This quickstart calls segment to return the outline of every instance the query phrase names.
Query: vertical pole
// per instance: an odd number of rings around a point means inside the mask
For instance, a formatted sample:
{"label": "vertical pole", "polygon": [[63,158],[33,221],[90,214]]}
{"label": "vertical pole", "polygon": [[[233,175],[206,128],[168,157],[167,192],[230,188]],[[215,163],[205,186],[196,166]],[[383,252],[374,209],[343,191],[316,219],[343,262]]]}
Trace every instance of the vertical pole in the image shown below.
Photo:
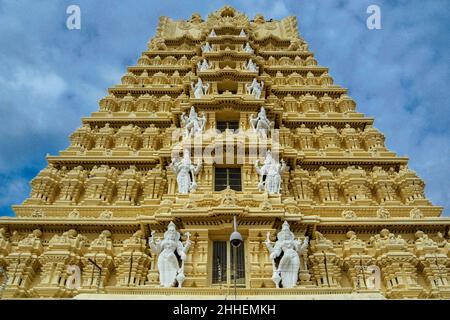
{"label": "vertical pole", "polygon": [[133,261],[133,256],[134,250],[132,250],[130,260],[130,266],[129,270],[128,281],[127,286],[129,286],[130,282],[132,269]]}
{"label": "vertical pole", "polygon": [[[234,274],[234,286],[235,296],[235,300],[237,300],[237,289],[236,280],[237,274],[236,270],[237,262],[236,255],[237,257],[237,247],[233,246],[233,251],[234,255],[233,256]],[[236,224],[236,219],[235,222]]]}
{"label": "vertical pole", "polygon": [[324,261],[326,276],[328,287],[330,287],[329,277],[328,272],[327,266],[326,255],[324,251],[322,251],[324,256]]}

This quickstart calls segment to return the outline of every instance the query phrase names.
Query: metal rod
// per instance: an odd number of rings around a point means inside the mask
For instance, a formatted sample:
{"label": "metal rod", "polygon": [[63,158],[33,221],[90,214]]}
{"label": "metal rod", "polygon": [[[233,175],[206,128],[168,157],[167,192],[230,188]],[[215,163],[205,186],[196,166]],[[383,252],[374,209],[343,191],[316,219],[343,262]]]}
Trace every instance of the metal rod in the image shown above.
{"label": "metal rod", "polygon": [[[237,287],[236,280],[237,274],[236,270],[237,264],[236,266],[237,258],[236,260],[237,247],[233,246],[233,250],[234,254],[233,258],[234,272],[234,286],[235,300],[237,300]],[[235,218],[235,224],[236,222],[236,216]]]}
{"label": "metal rod", "polygon": [[328,272],[327,265],[326,255],[324,251],[322,251],[324,256],[324,261],[326,276],[328,287],[330,287],[329,278]]}
{"label": "metal rod", "polygon": [[[95,261],[90,258],[88,258],[88,261],[94,265],[97,269],[99,272],[99,277],[97,283],[97,293],[101,292],[100,291],[101,279],[102,273],[102,269]],[[92,276],[93,278],[93,274],[92,272]],[[92,278],[91,279],[92,281]]]}
{"label": "metal rod", "polygon": [[129,273],[127,286],[128,285],[129,287],[131,276],[133,261],[133,258],[134,250],[132,250],[130,260],[130,264]]}

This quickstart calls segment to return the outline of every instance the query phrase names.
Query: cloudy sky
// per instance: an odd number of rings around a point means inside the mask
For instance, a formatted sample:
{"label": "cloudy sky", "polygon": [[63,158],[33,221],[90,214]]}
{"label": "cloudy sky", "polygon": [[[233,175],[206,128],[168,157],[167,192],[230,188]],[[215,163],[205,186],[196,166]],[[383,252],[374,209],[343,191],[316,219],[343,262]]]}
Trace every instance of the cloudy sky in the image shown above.
{"label": "cloudy sky", "polygon": [[[128,65],[134,65],[147,43],[154,34],[159,16],[163,15],[178,19],[188,19],[194,11],[204,16],[226,4],[232,5],[252,18],[259,12],[266,18],[280,19],[288,15],[297,15],[301,35],[309,44],[319,63],[330,68],[330,73],[336,83],[348,88],[357,105],[357,110],[375,118],[375,126],[386,135],[386,146],[401,156],[410,156],[410,166],[427,182],[426,193],[433,203],[444,207],[445,215],[450,216],[450,113],[448,104],[450,49],[448,33],[450,29],[450,0],[406,0],[400,1],[358,0],[294,0],[290,1],[258,0],[224,1],[136,0],[127,2],[119,0],[39,0],[0,0],[0,215],[13,215],[10,205],[20,203],[30,194],[29,182],[46,164],[45,153],[54,155],[69,145],[68,135],[81,125],[81,116],[87,116],[98,108],[98,102],[106,93],[107,88],[119,82]],[[370,30],[366,27],[367,7],[376,3],[381,9],[382,30]],[[67,7],[73,3],[81,7],[81,30],[66,29]]]}

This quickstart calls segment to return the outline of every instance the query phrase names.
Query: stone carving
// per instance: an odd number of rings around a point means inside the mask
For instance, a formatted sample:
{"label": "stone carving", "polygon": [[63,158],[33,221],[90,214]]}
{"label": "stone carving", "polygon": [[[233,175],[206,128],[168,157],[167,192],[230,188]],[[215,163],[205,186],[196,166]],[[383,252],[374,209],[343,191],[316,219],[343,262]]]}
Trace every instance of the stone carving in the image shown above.
{"label": "stone carving", "polygon": [[193,165],[190,158],[190,152],[188,149],[184,149],[182,159],[177,159],[173,158],[170,167],[177,176],[178,193],[183,194],[187,194],[191,191],[196,189],[197,185],[195,179],[196,175],[197,175],[201,168],[201,162],[198,162],[196,166]]}
{"label": "stone carving", "polygon": [[137,169],[135,165],[132,165],[122,173],[118,180],[118,203],[133,205],[138,205],[138,198],[140,194],[141,188],[141,181],[142,175]]}
{"label": "stone carving", "polygon": [[425,186],[424,182],[420,179],[414,171],[410,169],[405,165],[401,166],[396,178],[397,185],[399,186],[400,193],[403,199],[406,204],[428,204],[428,201],[425,200],[424,190]]}
{"label": "stone carving", "polygon": [[[268,151],[265,158],[263,165],[259,168],[259,160],[255,160],[255,168],[257,172],[260,176],[260,180],[257,187],[261,190],[265,190],[269,194],[276,194],[280,193],[282,180],[281,175],[287,167],[282,159],[281,163],[277,162],[272,156],[271,151]],[[263,179],[265,175],[265,180]]]}
{"label": "stone carving", "polygon": [[45,215],[44,211],[40,208],[35,210],[34,210],[31,215],[31,217],[36,218],[43,218]]}
{"label": "stone carving", "polygon": [[18,242],[18,246],[21,247],[26,247],[30,246],[33,247],[37,247],[42,248],[41,241],[42,234],[41,230],[37,229],[36,229],[31,233],[29,234],[23,239]]}
{"label": "stone carving", "polygon": [[149,50],[153,50],[157,51],[158,50],[167,50],[167,47],[163,38],[159,37],[154,37],[150,42],[148,46],[149,48]]}
{"label": "stone carving", "polygon": [[221,192],[221,196],[220,203],[221,206],[230,207],[236,206],[237,202],[236,193],[234,190],[232,190],[228,185],[227,188]]}
{"label": "stone carving", "polygon": [[110,127],[110,123],[106,123],[104,127],[100,128],[95,134],[95,149],[109,149],[112,147],[114,138],[114,129]]}
{"label": "stone carving", "polygon": [[75,219],[80,217],[80,213],[77,209],[73,209],[68,215],[68,217],[74,219],[75,217]]}
{"label": "stone carving", "polygon": [[[300,267],[300,258],[302,253],[308,246],[309,241],[307,236],[302,242],[300,239],[296,240],[294,234],[290,230],[289,224],[286,220],[283,224],[282,229],[277,235],[277,240],[273,247],[270,240],[270,232],[267,233],[265,244],[270,254],[270,259],[272,260],[273,272],[272,279],[278,289],[280,286],[280,281],[283,288],[291,288],[295,287],[298,279],[298,274]],[[283,252],[283,255],[277,266],[275,261]]]}
{"label": "stone carving", "polygon": [[314,196],[314,192],[315,186],[313,183],[313,179],[308,171],[303,169],[298,165],[297,168],[290,172],[290,179],[294,193],[296,198],[304,203],[310,203]]}
{"label": "stone carving", "polygon": [[259,84],[256,78],[254,78],[251,84],[246,84],[246,90],[247,94],[252,95],[257,99],[260,99],[262,92],[263,87],[264,89],[264,81],[261,81],[261,84]]}
{"label": "stone carving", "polygon": [[99,218],[104,219],[111,219],[113,216],[113,212],[109,210],[104,210],[106,211],[101,212]]}
{"label": "stone carving", "polygon": [[343,169],[338,169],[338,174],[341,186],[344,192],[345,197],[348,204],[371,204],[371,193],[370,186],[369,182],[367,178],[367,174],[365,170],[358,166],[349,166]]}
{"label": "stone carving", "polygon": [[185,112],[184,111],[180,117],[181,121],[184,125],[184,131],[185,129],[184,137],[187,138],[193,137],[198,134],[202,133],[205,127],[206,121],[206,117],[204,113],[203,112],[202,117],[198,117],[198,116],[193,105],[190,109],[189,116],[186,116]]}
{"label": "stone carving", "polygon": [[342,214],[341,214],[343,218],[348,219],[356,219],[357,217],[357,216],[355,212],[351,210],[346,210],[342,211]]}
{"label": "stone carving", "polygon": [[247,42],[244,47],[244,44],[242,47],[243,51],[247,53],[252,54],[254,53],[254,51],[251,46],[249,42]]}
{"label": "stone carving", "polygon": [[390,174],[378,166],[374,166],[371,175],[373,185],[377,196],[380,203],[387,203],[398,202],[397,199],[395,182],[394,181]]}
{"label": "stone carving", "polygon": [[209,37],[217,37],[217,36],[214,29],[212,29],[209,35]]}
{"label": "stone carving", "polygon": [[416,207],[415,206],[412,210],[411,208],[410,214],[410,218],[415,219],[420,219],[424,218],[424,216],[421,210]]}
{"label": "stone carving", "polygon": [[390,214],[389,210],[388,210],[384,207],[380,207],[381,208],[377,209],[377,211],[376,213],[377,217],[382,219],[386,219],[390,218]]}
{"label": "stone carving", "polygon": [[252,59],[249,59],[247,63],[246,65],[245,63],[245,68],[247,71],[254,72],[258,72],[258,68],[256,64],[256,63],[253,62]]}
{"label": "stone carving", "polygon": [[83,170],[83,166],[77,166],[71,170],[62,178],[61,183],[61,189],[59,197],[59,201],[68,202],[72,204],[76,204],[79,200],[83,189],[84,183],[87,177],[87,172]]}
{"label": "stone carving", "polygon": [[247,36],[244,30],[245,29],[241,29],[239,36],[242,37],[246,37]]}
{"label": "stone carving", "polygon": [[141,128],[132,124],[126,125],[128,126],[123,126],[119,129],[115,135],[116,145],[116,149],[129,151],[133,150],[137,150],[140,143],[140,139],[142,131]]}
{"label": "stone carving", "polygon": [[313,134],[310,129],[305,126],[305,124],[301,124],[300,128],[296,128],[297,139],[296,137],[297,142],[297,146],[301,149],[305,150],[308,149],[313,149],[314,147],[314,139]]}
{"label": "stone carving", "polygon": [[315,178],[317,182],[319,193],[320,198],[323,203],[332,202],[336,202],[338,199],[338,193],[336,180],[332,172],[325,167],[321,166],[315,173]]}
{"label": "stone carving", "polygon": [[[177,281],[180,289],[185,278],[184,273],[184,264],[186,259],[186,255],[190,247],[191,243],[189,239],[190,235],[187,231],[186,236],[186,240],[184,246],[180,240],[180,233],[176,231],[175,225],[172,221],[169,225],[167,230],[164,234],[164,239],[162,240],[159,238],[155,241],[154,236],[155,231],[152,232],[149,241],[150,248],[154,253],[158,255],[158,267],[161,287],[172,287]],[[175,250],[181,259],[181,268],[178,259],[175,254]]]}
{"label": "stone carving", "polygon": [[343,141],[344,145],[346,149],[360,149],[359,136],[356,130],[353,128],[348,124],[346,124],[344,129],[341,130],[341,137]]}
{"label": "stone carving", "polygon": [[193,91],[194,95],[196,99],[201,99],[204,95],[208,94],[210,84],[206,84],[204,85],[200,77],[198,80],[196,84],[193,83],[195,82],[191,82],[191,87]]}
{"label": "stone carving", "polygon": [[199,61],[197,65],[198,69],[198,71],[203,72],[201,71],[205,71],[211,68],[210,67],[210,66],[207,60],[205,59],[204,58],[201,62]]}
{"label": "stone carving", "polygon": [[208,43],[210,42],[206,42],[205,44],[201,46],[202,51],[203,53],[207,53],[212,52],[213,49],[212,48],[210,44]]}
{"label": "stone carving", "polygon": [[250,115],[249,121],[250,125],[254,132],[261,136],[261,137],[266,138],[268,137],[268,132],[273,128],[274,122],[271,121],[267,118],[266,113],[264,107],[261,107],[260,111],[255,119],[254,114]]}
{"label": "stone carving", "polygon": [[29,203],[48,203],[48,204],[53,202],[59,189],[59,183],[61,178],[61,174],[58,169],[56,169],[54,165],[50,163],[47,168],[41,170],[39,174],[31,181],[32,190]]}
{"label": "stone carving", "polygon": [[99,166],[94,166],[89,175],[86,192],[87,198],[84,202],[95,203],[111,203],[113,195],[115,190],[118,173],[116,168],[111,168],[107,165],[103,165]]}

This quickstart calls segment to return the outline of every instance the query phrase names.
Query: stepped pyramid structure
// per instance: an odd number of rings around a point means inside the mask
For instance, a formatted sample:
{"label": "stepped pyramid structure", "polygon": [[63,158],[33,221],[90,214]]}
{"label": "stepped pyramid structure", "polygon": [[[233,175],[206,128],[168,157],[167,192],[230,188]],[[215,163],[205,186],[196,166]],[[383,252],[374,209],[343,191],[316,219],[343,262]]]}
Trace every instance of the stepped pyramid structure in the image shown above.
{"label": "stepped pyramid structure", "polygon": [[[223,297],[237,288],[238,296],[300,299],[311,297],[332,297],[450,298],[449,269],[449,219],[441,216],[443,209],[431,204],[424,194],[424,183],[408,166],[408,160],[385,148],[383,134],[373,126],[374,120],[358,112],[355,103],[344,88],[335,84],[326,67],[319,66],[307,44],[299,35],[296,17],[290,17],[277,21],[258,15],[251,21],[246,15],[226,6],[203,19],[197,13],[184,22],[161,16],[156,35],[138,60],[100,102],[99,110],[82,120],[82,126],[70,136],[71,145],[57,156],[48,156],[48,165],[31,181],[32,193],[24,203],[13,207],[17,217],[0,219],[0,260],[3,297],[59,297],[145,295],[155,299],[172,295],[190,297]],[[172,262],[159,251],[155,240],[158,236],[175,245],[170,253]],[[243,241],[237,249],[230,244],[234,216]],[[160,268],[173,262],[179,263],[173,274]]]}

